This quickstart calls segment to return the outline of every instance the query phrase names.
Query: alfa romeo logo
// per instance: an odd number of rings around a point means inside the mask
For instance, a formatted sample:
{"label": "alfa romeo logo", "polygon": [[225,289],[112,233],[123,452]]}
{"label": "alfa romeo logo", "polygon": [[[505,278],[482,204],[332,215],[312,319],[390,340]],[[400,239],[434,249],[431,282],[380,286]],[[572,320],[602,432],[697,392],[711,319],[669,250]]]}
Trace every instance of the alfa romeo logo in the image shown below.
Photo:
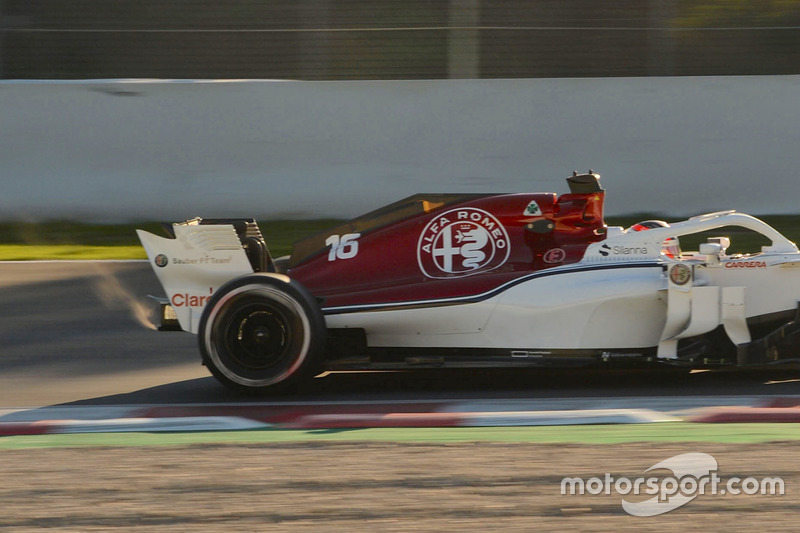
{"label": "alfa romeo logo", "polygon": [[673,283],[680,286],[684,285],[690,281],[692,276],[692,272],[690,268],[686,265],[682,264],[675,264],[671,269],[669,273],[670,278]]}
{"label": "alfa romeo logo", "polygon": [[476,208],[466,207],[451,210],[437,216],[426,225],[419,238],[417,254],[420,268],[425,275],[431,278],[446,278],[467,276],[495,269],[505,263],[510,253],[510,241],[507,233],[499,221],[490,213]]}
{"label": "alfa romeo logo", "polygon": [[155,262],[156,266],[164,268],[169,262],[168,258],[166,255],[162,254],[158,254],[155,258]]}

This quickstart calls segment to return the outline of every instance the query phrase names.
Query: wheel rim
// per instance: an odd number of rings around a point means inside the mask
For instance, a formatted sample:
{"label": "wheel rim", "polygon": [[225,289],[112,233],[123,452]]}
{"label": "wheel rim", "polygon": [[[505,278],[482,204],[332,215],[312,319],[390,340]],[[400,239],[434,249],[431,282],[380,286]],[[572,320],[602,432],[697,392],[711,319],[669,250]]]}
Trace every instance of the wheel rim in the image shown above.
{"label": "wheel rim", "polygon": [[246,368],[255,369],[265,369],[279,364],[283,358],[287,356],[291,346],[291,341],[295,327],[290,318],[273,306],[261,305],[251,305],[233,315],[223,327],[222,335],[227,352],[235,363]]}
{"label": "wheel rim", "polygon": [[214,324],[206,330],[204,341],[210,361],[223,375],[235,383],[250,387],[261,387],[280,382],[293,374],[302,364],[307,357],[310,344],[310,325],[299,302],[280,291],[261,286],[244,286],[227,293],[208,317],[209,324]]}

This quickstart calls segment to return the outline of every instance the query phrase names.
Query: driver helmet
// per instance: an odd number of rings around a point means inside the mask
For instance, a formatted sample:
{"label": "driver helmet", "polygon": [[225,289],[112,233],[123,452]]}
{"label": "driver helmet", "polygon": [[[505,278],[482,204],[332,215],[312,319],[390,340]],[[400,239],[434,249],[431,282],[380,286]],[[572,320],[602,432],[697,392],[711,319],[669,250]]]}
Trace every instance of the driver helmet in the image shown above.
{"label": "driver helmet", "polygon": [[[662,246],[662,253],[668,257],[675,259],[679,259],[681,254],[680,245],[678,239],[674,237],[671,237],[663,241]],[[670,226],[667,222],[660,220],[644,220],[633,225],[626,231],[642,231],[655,228],[669,227]]]}

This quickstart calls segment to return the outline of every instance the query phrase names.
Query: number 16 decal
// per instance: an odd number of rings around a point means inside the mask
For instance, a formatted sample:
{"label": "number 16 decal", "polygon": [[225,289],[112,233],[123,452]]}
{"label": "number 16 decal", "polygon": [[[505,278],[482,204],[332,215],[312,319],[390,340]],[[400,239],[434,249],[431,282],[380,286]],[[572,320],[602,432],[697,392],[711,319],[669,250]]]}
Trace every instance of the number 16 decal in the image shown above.
{"label": "number 16 decal", "polygon": [[351,233],[340,236],[338,235],[332,235],[326,239],[325,244],[331,246],[328,258],[329,261],[348,259],[354,258],[358,252],[358,243],[357,239],[362,235],[359,233]]}

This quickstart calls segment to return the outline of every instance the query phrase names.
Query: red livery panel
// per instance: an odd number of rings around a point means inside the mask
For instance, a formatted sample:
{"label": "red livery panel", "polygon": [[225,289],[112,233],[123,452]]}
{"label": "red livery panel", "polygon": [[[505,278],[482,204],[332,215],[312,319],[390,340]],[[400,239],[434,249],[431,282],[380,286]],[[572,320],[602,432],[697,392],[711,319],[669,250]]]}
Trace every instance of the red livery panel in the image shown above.
{"label": "red livery panel", "polygon": [[416,195],[353,220],[344,225],[295,244],[289,273],[316,296],[324,299],[323,307],[331,307],[426,300],[478,295],[531,272],[579,261],[589,243],[604,240],[606,227],[603,218],[604,191],[600,188],[597,174],[585,174],[568,179],[572,192],[558,197],[553,193],[486,195]]}

